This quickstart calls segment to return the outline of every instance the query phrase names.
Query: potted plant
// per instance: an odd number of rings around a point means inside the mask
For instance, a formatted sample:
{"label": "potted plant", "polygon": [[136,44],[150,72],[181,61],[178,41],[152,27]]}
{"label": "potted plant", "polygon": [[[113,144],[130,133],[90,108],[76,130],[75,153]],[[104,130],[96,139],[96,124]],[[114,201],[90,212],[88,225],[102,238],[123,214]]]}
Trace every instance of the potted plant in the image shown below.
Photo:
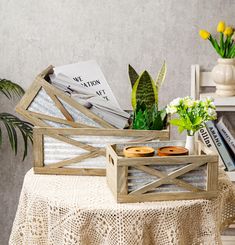
{"label": "potted plant", "polygon": [[216,85],[216,93],[220,96],[231,96],[235,95],[235,40],[235,36],[234,29],[230,26],[226,26],[224,21],[220,21],[217,26],[217,32],[221,35],[218,42],[208,31],[204,30],[199,31],[200,36],[205,40],[209,40],[212,45],[221,58],[218,59],[218,64],[213,68],[212,73],[212,77]]}
{"label": "potted plant", "polygon": [[214,99],[208,98],[204,101],[200,100],[194,100],[188,96],[184,98],[177,98],[172,101],[168,106],[167,104],[166,112],[170,114],[178,114],[178,118],[173,118],[175,119],[170,120],[170,124],[177,126],[179,133],[182,133],[185,129],[187,132],[186,144],[185,147],[189,150],[189,154],[194,154],[195,148],[194,149],[195,137],[195,133],[201,128],[205,127],[205,122],[211,120],[215,120],[217,116],[216,112],[216,108],[212,100]]}
{"label": "potted plant", "polygon": [[129,66],[129,76],[132,87],[132,99],[131,99],[133,110],[133,117],[132,128],[142,130],[163,130],[166,126],[166,109],[159,110],[158,105],[158,94],[159,90],[165,79],[166,72],[167,68],[165,62],[159,72],[156,80],[154,81],[148,72],[144,71],[140,76],[130,64]]}
{"label": "potted plant", "polygon": [[[0,112],[0,123],[1,121],[0,130],[0,147],[2,144],[3,138],[2,133],[2,129],[4,125],[7,131],[9,141],[12,149],[15,154],[17,154],[18,144],[18,139],[17,132],[18,130],[21,134],[23,139],[24,144],[24,148],[23,159],[24,160],[27,155],[28,149],[28,141],[32,142],[32,126],[30,123],[23,121],[17,117],[9,113],[4,112]],[[0,79],[0,93],[5,96],[9,100],[14,98],[15,97],[19,97],[23,95],[24,94],[24,90],[17,84],[5,79]]]}

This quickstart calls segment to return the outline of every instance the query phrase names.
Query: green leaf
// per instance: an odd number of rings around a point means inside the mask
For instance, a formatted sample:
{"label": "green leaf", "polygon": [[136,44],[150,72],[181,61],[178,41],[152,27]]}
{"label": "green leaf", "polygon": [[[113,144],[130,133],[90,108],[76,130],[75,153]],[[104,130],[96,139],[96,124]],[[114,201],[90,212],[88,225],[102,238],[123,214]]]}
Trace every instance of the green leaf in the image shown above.
{"label": "green leaf", "polygon": [[147,71],[144,71],[140,77],[138,78],[133,87],[132,92],[132,106],[135,111],[136,109],[137,103],[145,103],[146,107],[150,110],[151,109],[153,105],[158,103],[158,96],[157,89],[155,85],[153,80]]}
{"label": "green leaf", "polygon": [[[32,125],[29,123],[21,120],[17,117],[11,114],[7,113],[0,113],[0,123],[1,121],[4,125],[7,131],[8,135],[8,137],[11,147],[15,154],[17,154],[18,142],[18,138],[17,134],[16,129],[21,133],[23,139],[24,145],[24,151],[23,160],[24,160],[27,154],[28,146],[28,140],[30,140],[32,144]],[[2,141],[2,134],[0,134],[0,137]]]}
{"label": "green leaf", "polygon": [[158,88],[160,88],[164,82],[166,76],[167,68],[165,60],[157,76],[157,78],[155,84]]}
{"label": "green leaf", "polygon": [[132,86],[132,88],[139,77],[138,73],[135,71],[133,67],[129,64],[128,68],[129,78]]}
{"label": "green leaf", "polygon": [[233,58],[232,54],[235,53],[235,45],[231,47],[228,54],[228,58]]}
{"label": "green leaf", "polygon": [[177,118],[172,119],[170,120],[170,124],[177,126],[179,126],[184,127],[185,126],[185,122],[181,119]]}
{"label": "green leaf", "polygon": [[179,126],[178,128],[178,132],[181,134],[185,129],[183,126]]}
{"label": "green leaf", "polygon": [[223,58],[225,53],[224,42],[224,35],[221,31],[220,36],[220,52],[222,56]]}
{"label": "green leaf", "polygon": [[161,117],[161,113],[159,112],[156,114],[155,112],[152,125],[151,129],[154,130],[162,130],[164,127],[164,122]]}
{"label": "green leaf", "polygon": [[194,121],[192,125],[195,126],[200,125],[202,123],[203,119],[202,117],[197,117]]}
{"label": "green leaf", "polygon": [[5,79],[0,79],[0,93],[4,94],[8,99],[12,99],[14,96],[19,97],[21,97],[24,93],[24,91],[22,87],[21,87],[17,84]]}
{"label": "green leaf", "polygon": [[214,48],[215,48],[216,52],[222,57],[223,57],[220,51],[220,48],[218,44],[216,39],[215,39],[211,36],[210,35],[209,40]]}
{"label": "green leaf", "polygon": [[163,129],[166,124],[166,118],[162,117],[163,112],[162,111],[158,111],[156,104],[150,109],[147,108],[144,102],[140,103],[138,101],[136,110],[134,113],[133,123],[132,128],[135,129],[155,130],[159,130]]}

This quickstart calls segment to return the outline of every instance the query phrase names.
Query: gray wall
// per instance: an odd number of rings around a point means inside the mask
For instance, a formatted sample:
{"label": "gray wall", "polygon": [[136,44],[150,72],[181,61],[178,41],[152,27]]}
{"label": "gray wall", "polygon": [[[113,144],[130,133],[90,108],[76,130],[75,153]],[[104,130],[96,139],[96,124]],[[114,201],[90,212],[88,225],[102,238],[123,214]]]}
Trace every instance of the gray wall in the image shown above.
{"label": "gray wall", "polygon": [[[20,1],[16,0],[0,0],[0,77],[10,79],[21,84],[26,90],[36,75],[49,64],[60,65],[91,59],[96,59],[100,65],[116,96],[124,108],[128,108],[131,89],[128,81],[127,70],[128,63],[132,64],[138,71],[148,69],[154,77],[165,59],[169,68],[165,84],[162,88],[160,96],[161,105],[165,104],[175,97],[188,95],[190,90],[190,65],[197,62],[210,70],[215,63],[217,56],[208,43],[200,39],[197,32],[202,27],[215,33],[215,26],[219,20],[224,20],[232,25],[234,20],[235,0],[213,0],[209,1],[195,0],[127,0],[114,0],[110,1],[98,0],[49,0],[45,1],[31,0]],[[31,153],[25,162],[21,162],[21,156],[14,157],[5,139],[1,151],[0,166],[0,244],[7,244],[8,239],[16,209],[24,173],[32,166],[32,158]],[[0,98],[0,111],[12,111],[14,104],[10,104],[7,100]],[[175,132],[173,137],[178,137]]]}

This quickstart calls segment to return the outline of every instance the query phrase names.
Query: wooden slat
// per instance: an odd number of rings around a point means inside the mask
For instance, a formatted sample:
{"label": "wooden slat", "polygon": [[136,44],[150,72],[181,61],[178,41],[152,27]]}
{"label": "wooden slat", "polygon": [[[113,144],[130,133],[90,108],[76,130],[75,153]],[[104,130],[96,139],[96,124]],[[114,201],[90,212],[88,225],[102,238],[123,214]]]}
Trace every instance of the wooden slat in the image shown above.
{"label": "wooden slat", "polygon": [[207,165],[207,190],[210,191],[216,191],[218,188],[218,161],[216,162],[208,162]]}
{"label": "wooden slat", "polygon": [[128,193],[128,168],[126,167],[118,167],[117,170],[117,178],[119,181],[117,183],[117,191],[118,193],[127,195]]}
{"label": "wooden slat", "polygon": [[211,72],[201,71],[200,74],[200,86],[205,87],[216,86],[216,85],[213,80],[211,76]]}
{"label": "wooden slat", "polygon": [[84,160],[89,158],[93,158],[97,157],[104,154],[103,153],[103,152],[98,151],[94,151],[89,153],[79,155],[79,156],[73,158],[60,161],[59,162],[50,164],[44,167],[51,168],[58,168],[70,165],[76,163],[77,163]]}
{"label": "wooden slat", "polygon": [[92,120],[96,122],[100,125],[105,128],[116,128],[110,124],[99,117],[88,109],[81,105],[64,93],[55,87],[54,87],[44,80],[42,79],[40,82],[45,90],[47,89],[49,90],[53,90],[54,94],[58,97],[60,98],[71,106],[73,107],[85,115]]}
{"label": "wooden slat", "polygon": [[36,134],[34,129],[33,133],[34,145],[33,152],[34,150],[34,166],[37,167],[42,167],[44,166],[43,161],[44,163],[43,154],[44,151],[43,146],[44,146],[43,141],[43,135],[41,134]]}
{"label": "wooden slat", "polygon": [[71,127],[80,128],[93,128],[93,127],[88,125],[77,122],[69,121],[65,119],[60,118],[51,116],[44,114],[36,112],[31,111],[27,111],[29,116],[31,116],[33,118],[43,119],[46,120],[59,123],[66,125],[70,125]]}
{"label": "wooden slat", "polygon": [[218,192],[170,192],[168,193],[150,193],[146,194],[126,195],[121,195],[117,194],[117,201],[120,203],[128,203],[139,202],[158,201],[178,200],[184,200],[201,199],[206,198],[204,199],[209,199],[217,197]]}
{"label": "wooden slat", "polygon": [[116,129],[112,129],[94,128],[94,127],[87,129],[87,127],[81,128],[57,128],[47,127],[43,127],[40,129],[43,133],[48,134],[49,131],[52,134],[73,135],[82,135],[101,136],[105,136],[130,137],[151,137],[155,139],[159,139],[163,140],[167,136],[169,132],[166,130],[159,130],[161,131],[156,130],[152,131],[144,130]]}
{"label": "wooden slat", "polygon": [[[135,166],[134,168],[138,169],[147,173],[151,175],[159,177],[159,178],[163,178],[169,176],[165,173],[152,168],[150,168],[146,166]],[[203,191],[203,190],[196,187],[182,180],[178,179],[173,179],[172,178],[171,183],[177,185],[186,189],[187,190],[195,192]]]}
{"label": "wooden slat", "polygon": [[80,142],[65,136],[61,134],[54,134],[48,133],[44,135],[50,136],[50,137],[61,141],[72,145],[85,150],[90,151],[96,151],[101,149],[99,147],[95,147],[85,143],[82,143]]}
{"label": "wooden slat", "polygon": [[136,194],[142,194],[160,186],[164,184],[166,184],[173,179],[174,179],[192,170],[199,167],[200,166],[205,164],[205,162],[203,161],[199,161],[190,164],[179,169],[160,179],[152,182],[142,187],[131,192],[130,193],[131,195]]}
{"label": "wooden slat", "polygon": [[35,80],[30,87],[23,96],[20,101],[16,106],[15,109],[15,111],[21,113],[22,110],[27,110],[27,109],[40,90],[41,89],[41,85],[38,81],[38,79],[35,79]]}
{"label": "wooden slat", "polygon": [[88,175],[99,176],[103,176],[106,174],[106,170],[104,169],[98,169],[92,168],[94,169],[80,168],[52,168],[38,167],[34,167],[34,172],[37,174],[55,174],[72,175]]}
{"label": "wooden slat", "polygon": [[46,92],[52,100],[53,101],[55,105],[60,111],[68,121],[70,121],[74,122],[74,120],[70,113],[67,110],[61,102],[57,97],[57,96],[52,93],[51,90],[47,90],[49,89],[45,90]]}
{"label": "wooden slat", "polygon": [[204,163],[209,161],[210,162],[216,162],[217,158],[217,156],[215,155],[203,155],[199,156],[195,155],[190,155],[190,157],[186,156],[162,156],[160,157],[156,156],[149,158],[151,157],[131,158],[123,158],[119,159],[118,164],[118,166],[132,166],[134,167],[136,165],[146,165],[146,163],[149,165],[170,165],[174,164],[175,165],[180,164],[178,165],[187,164],[193,162],[204,162]]}

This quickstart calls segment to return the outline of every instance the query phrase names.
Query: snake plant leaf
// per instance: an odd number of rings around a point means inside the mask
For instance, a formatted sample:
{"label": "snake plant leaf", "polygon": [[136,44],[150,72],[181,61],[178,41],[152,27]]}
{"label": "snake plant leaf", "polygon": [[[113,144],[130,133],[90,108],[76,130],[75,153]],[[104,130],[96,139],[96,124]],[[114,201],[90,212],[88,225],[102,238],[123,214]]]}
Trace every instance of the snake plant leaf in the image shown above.
{"label": "snake plant leaf", "polygon": [[132,86],[132,88],[139,77],[138,73],[137,73],[133,67],[129,64],[128,68],[129,78]]}
{"label": "snake plant leaf", "polygon": [[158,105],[158,94],[157,89],[153,80],[147,71],[144,71],[141,76],[137,79],[133,87],[132,92],[132,106],[135,111],[138,102],[143,103],[146,105],[147,109],[151,109],[154,104]]}
{"label": "snake plant leaf", "polygon": [[155,85],[159,88],[161,87],[164,82],[166,76],[167,68],[167,67],[165,60],[159,72],[158,73],[157,78],[155,82]]}

